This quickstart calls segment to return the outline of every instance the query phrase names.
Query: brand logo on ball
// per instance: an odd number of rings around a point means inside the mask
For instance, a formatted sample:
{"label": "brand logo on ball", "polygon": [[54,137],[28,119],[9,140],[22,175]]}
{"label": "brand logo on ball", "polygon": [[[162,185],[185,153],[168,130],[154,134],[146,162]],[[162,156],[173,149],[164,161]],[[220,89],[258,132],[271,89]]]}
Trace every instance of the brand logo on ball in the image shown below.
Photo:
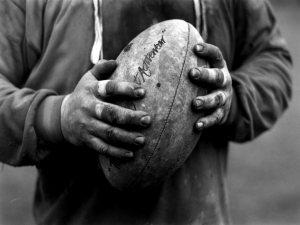
{"label": "brand logo on ball", "polygon": [[153,59],[154,59],[157,54],[161,49],[166,42],[164,39],[164,36],[162,36],[162,38],[155,44],[154,45],[153,49],[145,55],[143,62],[142,67],[138,67],[138,71],[134,77],[134,82],[140,85],[145,82],[145,77],[151,77],[151,73],[149,68]]}

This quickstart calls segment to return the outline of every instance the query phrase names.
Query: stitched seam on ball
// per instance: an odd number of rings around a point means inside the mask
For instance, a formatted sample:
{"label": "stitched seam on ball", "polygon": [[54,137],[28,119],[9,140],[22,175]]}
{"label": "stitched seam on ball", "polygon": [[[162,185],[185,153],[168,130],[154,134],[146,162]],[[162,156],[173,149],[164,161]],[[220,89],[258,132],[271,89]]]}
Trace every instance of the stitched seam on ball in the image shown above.
{"label": "stitched seam on ball", "polygon": [[134,181],[130,184],[134,184],[133,185],[139,181],[141,176],[144,172],[153,156],[156,153],[157,149],[157,148],[161,140],[162,135],[165,130],[166,127],[175,101],[179,87],[182,76],[186,61],[189,47],[190,43],[190,26],[187,22],[188,28],[188,38],[186,50],[182,68],[180,74],[179,80],[175,91],[175,94],[170,107],[168,111],[169,111],[164,123],[164,125],[161,131],[157,142],[152,153],[147,161],[146,165],[145,166],[141,171]]}

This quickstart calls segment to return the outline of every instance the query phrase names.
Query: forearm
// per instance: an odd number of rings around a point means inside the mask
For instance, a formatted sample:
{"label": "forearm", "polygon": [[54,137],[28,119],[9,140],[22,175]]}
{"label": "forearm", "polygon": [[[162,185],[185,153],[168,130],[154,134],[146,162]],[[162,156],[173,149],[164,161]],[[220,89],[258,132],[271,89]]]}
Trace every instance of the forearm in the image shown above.
{"label": "forearm", "polygon": [[233,83],[234,96],[231,109],[226,125],[227,132],[226,133],[227,139],[238,142],[245,142],[253,139],[272,127],[288,106],[292,94],[291,87],[292,87],[291,74],[292,61],[284,39],[281,34],[277,25],[276,19],[268,1],[263,0],[259,1],[251,0],[233,0],[234,4],[235,36],[234,64],[231,72]]}
{"label": "forearm", "polygon": [[1,129],[0,136],[0,160],[1,162],[15,166],[32,165],[39,163],[47,154],[39,152],[38,144],[41,138],[37,134],[37,130],[35,126],[35,122],[41,104],[50,96],[56,94],[49,90],[42,90],[36,91],[26,88],[19,89],[15,87],[8,81],[4,79],[0,79],[0,125]]}
{"label": "forearm", "polygon": [[261,54],[232,73],[234,96],[230,115],[227,122],[229,129],[229,139],[233,141],[240,142],[248,141],[253,139],[271,128],[287,108],[292,94],[292,83],[290,75],[291,71],[291,59],[288,52],[284,48],[280,49],[275,49],[262,52]]}

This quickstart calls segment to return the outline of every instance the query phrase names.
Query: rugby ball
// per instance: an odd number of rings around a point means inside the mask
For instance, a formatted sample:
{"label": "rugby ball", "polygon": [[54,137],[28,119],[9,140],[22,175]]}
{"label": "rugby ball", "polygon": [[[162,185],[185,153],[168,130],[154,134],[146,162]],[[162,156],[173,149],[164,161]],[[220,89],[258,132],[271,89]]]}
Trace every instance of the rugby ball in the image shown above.
{"label": "rugby ball", "polygon": [[141,149],[137,150],[133,159],[125,161],[107,156],[100,156],[100,164],[105,175],[111,185],[121,190],[134,190],[144,188],[161,183],[163,181],[181,167],[195,147],[200,137],[200,133],[196,133],[193,128],[199,116],[191,110],[191,103],[194,98],[199,95],[203,95],[205,91],[190,82],[188,75],[189,70],[197,66],[203,66],[207,63],[195,55],[193,51],[194,45],[203,42],[199,32],[190,24],[182,20],[169,20],[154,25],[141,33],[126,46],[117,58],[118,66],[112,77],[113,80],[126,81],[134,82],[146,89],[147,93],[145,98],[141,100],[132,102],[119,102],[118,104],[132,109],[148,112],[152,118],[152,124],[150,128],[141,131],[145,136],[147,140],[145,146]]}

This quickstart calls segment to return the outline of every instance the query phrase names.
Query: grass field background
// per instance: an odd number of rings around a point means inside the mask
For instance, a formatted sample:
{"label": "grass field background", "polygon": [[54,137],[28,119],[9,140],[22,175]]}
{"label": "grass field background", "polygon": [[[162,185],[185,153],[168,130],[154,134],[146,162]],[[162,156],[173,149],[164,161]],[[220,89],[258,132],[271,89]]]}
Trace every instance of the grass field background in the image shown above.
{"label": "grass field background", "polygon": [[[275,9],[282,31],[288,42],[293,56],[295,65],[294,70],[294,97],[290,109],[286,112],[284,116],[272,130],[251,143],[242,145],[233,145],[230,153],[228,181],[230,206],[233,224],[238,225],[300,225],[300,79],[299,75],[300,71],[300,5],[299,1],[276,0]],[[35,168],[14,168],[7,166],[0,166],[0,225],[30,225],[34,224],[31,215],[32,203],[36,173]]]}

